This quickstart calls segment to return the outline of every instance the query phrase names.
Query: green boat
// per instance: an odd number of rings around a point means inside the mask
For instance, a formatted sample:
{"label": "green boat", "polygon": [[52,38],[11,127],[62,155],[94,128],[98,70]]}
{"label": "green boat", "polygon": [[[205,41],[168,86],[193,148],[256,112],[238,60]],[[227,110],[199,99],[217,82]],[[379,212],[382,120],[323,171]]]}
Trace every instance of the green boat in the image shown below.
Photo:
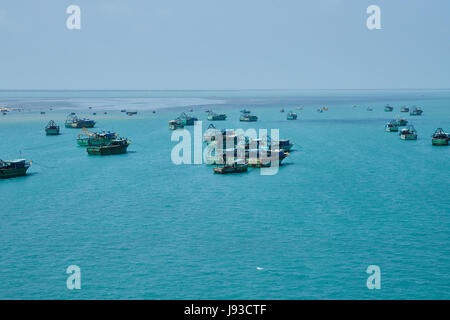
{"label": "green boat", "polygon": [[94,127],[96,122],[94,120],[84,119],[86,118],[81,119],[76,116],[77,115],[70,114],[67,118],[65,122],[65,127],[68,128],[92,128]]}
{"label": "green boat", "polygon": [[128,139],[122,138],[111,140],[108,144],[100,146],[91,146],[87,147],[87,150],[88,154],[93,155],[108,155],[123,154],[127,152],[127,148],[132,143]]}
{"label": "green boat", "polygon": [[423,111],[420,107],[415,107],[414,109],[410,111],[410,116],[418,116],[422,115]]}
{"label": "green boat", "polygon": [[406,128],[401,129],[399,134],[401,139],[404,140],[417,140],[418,135],[416,129],[411,125]]}
{"label": "green boat", "polygon": [[226,114],[218,114],[211,111],[209,111],[208,114],[207,119],[211,121],[221,121],[226,120],[227,117]]}
{"label": "green boat", "polygon": [[60,129],[60,128],[52,119],[47,125],[45,128],[46,135],[59,135]]}
{"label": "green boat", "polygon": [[241,122],[256,122],[258,119],[258,117],[250,114],[250,111],[243,109],[245,110],[241,110],[241,114],[240,119]]}
{"label": "green boat", "polygon": [[408,124],[408,120],[400,118],[399,118],[395,120],[393,120],[393,123],[397,125],[398,126],[406,126]]}
{"label": "green boat", "polygon": [[297,118],[297,114],[291,111],[289,111],[287,115],[287,120],[296,120]]}
{"label": "green boat", "polygon": [[189,126],[194,125],[197,120],[198,122],[198,118],[194,117],[195,116],[190,116],[183,112],[176,120],[180,121],[184,126]]}
{"label": "green boat", "polygon": [[438,128],[435,132],[432,137],[432,145],[437,146],[448,146],[450,138],[448,134],[446,134],[442,128]]}
{"label": "green boat", "polygon": [[169,123],[169,129],[171,130],[175,130],[184,128],[184,124],[183,123],[181,120],[177,119],[178,120],[170,120]]}
{"label": "green boat", "polygon": [[106,132],[104,131],[100,132],[96,132],[90,131],[85,128],[84,127],[80,133],[79,133],[77,138],[77,142],[79,146],[99,146],[107,144],[112,140],[116,138],[117,134],[114,132],[109,132],[111,131]]}
{"label": "green boat", "polygon": [[384,109],[385,112],[392,112],[394,108],[392,106],[388,105],[386,105]]}
{"label": "green boat", "polygon": [[25,175],[31,164],[31,162],[24,159],[20,159],[18,160],[6,161],[0,160],[0,179],[10,178]]}
{"label": "green boat", "polygon": [[399,130],[399,128],[397,124],[392,121],[388,123],[385,126],[385,131],[388,132],[398,132]]}

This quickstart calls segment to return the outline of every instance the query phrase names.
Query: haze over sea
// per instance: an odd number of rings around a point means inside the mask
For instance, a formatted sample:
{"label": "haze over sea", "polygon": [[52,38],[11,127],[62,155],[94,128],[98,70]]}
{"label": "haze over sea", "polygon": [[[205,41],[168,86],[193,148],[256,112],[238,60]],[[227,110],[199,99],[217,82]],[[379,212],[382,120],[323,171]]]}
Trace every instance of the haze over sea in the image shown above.
{"label": "haze over sea", "polygon": [[[434,299],[450,299],[450,196],[450,147],[432,147],[431,136],[438,126],[450,133],[450,90],[365,90],[268,91],[245,90],[241,91],[0,91],[0,107],[25,108],[0,115],[0,159],[26,158],[33,161],[28,176],[0,181],[1,204],[0,209],[0,299]],[[290,139],[296,144],[276,176],[261,176],[258,168],[237,175],[214,175],[211,165],[174,165],[170,157],[173,146],[168,121],[191,108],[207,130],[206,109],[227,113],[228,120],[214,123],[217,128],[279,128],[281,137]],[[89,156],[84,148],[76,146],[78,129],[64,129],[64,121],[69,112],[98,121],[96,129],[114,130],[132,141],[128,154],[105,157]],[[400,116],[409,120],[419,132],[418,141],[402,141],[397,134],[384,132],[385,122]],[[67,290],[65,268],[74,264],[81,268],[82,290]],[[368,290],[366,269],[370,264],[381,267],[381,290]],[[260,119],[254,123],[239,123],[239,109],[251,109]],[[50,119],[61,125],[61,136],[45,136],[44,127]],[[424,114],[416,118],[399,110],[405,106],[422,106]],[[300,119],[288,122],[281,109],[297,111]],[[395,109],[390,114],[382,110],[389,102]],[[126,116],[121,110],[139,111],[136,116]],[[324,106],[330,109],[318,114],[317,109]]]}

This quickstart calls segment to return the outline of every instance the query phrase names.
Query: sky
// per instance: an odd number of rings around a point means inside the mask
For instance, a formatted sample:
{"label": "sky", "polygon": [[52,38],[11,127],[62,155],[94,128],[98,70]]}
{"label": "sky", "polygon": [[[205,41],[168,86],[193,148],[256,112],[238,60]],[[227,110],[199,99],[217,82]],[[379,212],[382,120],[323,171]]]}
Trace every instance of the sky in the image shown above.
{"label": "sky", "polygon": [[[0,90],[4,89],[173,90],[292,89],[387,89],[450,88],[450,1],[446,0],[177,0],[0,0]],[[73,4],[81,8],[81,30],[70,30],[66,27],[67,7]],[[366,25],[368,5],[377,4],[381,10],[381,30],[369,30]]]}

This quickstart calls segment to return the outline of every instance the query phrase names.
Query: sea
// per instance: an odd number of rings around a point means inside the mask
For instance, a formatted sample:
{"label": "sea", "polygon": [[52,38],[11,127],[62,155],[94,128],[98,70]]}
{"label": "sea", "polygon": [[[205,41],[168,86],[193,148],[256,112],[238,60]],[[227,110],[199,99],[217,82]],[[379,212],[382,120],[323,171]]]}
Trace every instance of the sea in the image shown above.
{"label": "sea", "polygon": [[[450,299],[450,147],[431,146],[431,136],[438,127],[450,133],[450,90],[270,90],[200,91],[0,91],[0,107],[18,108],[0,116],[0,159],[27,159],[33,162],[26,176],[0,180],[0,299],[363,299]],[[174,164],[171,154],[178,141],[173,141],[167,122],[185,112],[202,120],[203,131],[208,127],[207,110],[227,114],[227,120],[213,122],[217,129],[278,129],[280,138],[290,139],[295,145],[275,175],[262,175],[260,169],[252,168],[241,174],[218,175],[206,164]],[[95,130],[111,130],[132,141],[127,154],[108,156],[91,156],[75,142],[80,130],[64,128],[64,121],[70,112],[97,121]],[[384,124],[398,117],[406,118],[418,131],[418,141],[402,141],[397,133],[384,132]],[[78,266],[80,289],[70,289],[71,273],[67,273],[68,266]],[[61,126],[60,136],[45,136],[44,128],[51,119]],[[246,108],[259,117],[258,122],[239,122],[240,110]],[[400,112],[400,107],[418,105],[424,110],[422,117]],[[287,111],[297,112],[298,120],[286,121]],[[386,103],[395,107],[393,112],[384,112]],[[122,110],[137,111],[137,115],[127,116]],[[317,112],[326,106],[329,111]]]}

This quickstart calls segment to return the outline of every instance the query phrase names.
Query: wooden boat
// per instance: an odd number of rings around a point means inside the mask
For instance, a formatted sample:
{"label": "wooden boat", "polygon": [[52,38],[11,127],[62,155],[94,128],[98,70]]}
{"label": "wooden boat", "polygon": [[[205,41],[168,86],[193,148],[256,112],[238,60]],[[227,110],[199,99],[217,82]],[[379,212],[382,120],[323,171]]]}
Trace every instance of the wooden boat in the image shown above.
{"label": "wooden boat", "polygon": [[297,114],[291,111],[289,111],[287,115],[287,120],[296,120],[297,118]]}
{"label": "wooden boat", "polygon": [[248,150],[246,153],[246,157],[247,163],[249,167],[269,167],[272,165],[271,162],[270,158],[271,158],[273,152],[278,153],[278,165],[281,165],[283,160],[288,156],[289,156],[289,153],[284,150],[279,149],[275,150],[264,150],[265,154],[266,152],[266,157],[262,156],[262,149],[251,149],[253,150]]}
{"label": "wooden boat", "polygon": [[406,113],[404,112],[409,112],[409,108],[407,107],[402,107],[400,111],[401,112]]}
{"label": "wooden boat", "polygon": [[131,143],[132,142],[127,139],[121,138],[111,140],[109,144],[100,146],[91,146],[87,147],[87,151],[89,155],[108,155],[123,154],[127,152],[127,148]]}
{"label": "wooden boat", "polygon": [[392,121],[388,123],[385,126],[385,131],[388,132],[398,132],[399,130],[399,128],[397,124]]}
{"label": "wooden boat", "polygon": [[125,113],[126,111],[126,109],[121,109],[120,112]]}
{"label": "wooden boat", "polygon": [[414,109],[410,111],[410,116],[418,116],[422,115],[423,111],[420,107],[415,107]]}
{"label": "wooden boat", "polygon": [[52,120],[51,119],[45,128],[46,135],[59,135],[60,131],[60,127]]}
{"label": "wooden boat", "polygon": [[85,128],[83,128],[77,137],[77,142],[79,146],[99,146],[107,144],[118,136],[115,132],[106,131],[96,132],[90,131]]}
{"label": "wooden boat", "polygon": [[178,120],[182,122],[184,126],[190,126],[195,124],[195,121],[198,121],[198,118],[191,116],[190,116],[183,112],[176,120]]}
{"label": "wooden boat", "polygon": [[46,113],[43,111],[41,111],[40,114],[43,115]]}
{"label": "wooden boat", "polygon": [[227,117],[226,114],[218,114],[211,111],[211,112],[208,113],[207,119],[211,121],[221,121],[226,120]]}
{"label": "wooden boat", "polygon": [[399,134],[401,139],[404,140],[417,140],[417,132],[413,126],[411,125],[406,128],[401,129]]}
{"label": "wooden boat", "polygon": [[223,165],[216,167],[213,169],[215,174],[221,174],[236,173],[240,173],[248,171],[248,167],[247,164],[239,162],[236,162],[230,165]]}
{"label": "wooden boat", "polygon": [[94,127],[96,122],[94,120],[84,119],[86,118],[81,119],[76,116],[71,114],[68,117],[66,120],[65,125],[66,128],[90,128]]}
{"label": "wooden boat", "polygon": [[137,114],[139,112],[135,111],[128,111],[125,113],[129,116],[132,116]]}
{"label": "wooden boat", "polygon": [[438,128],[432,136],[432,145],[437,146],[448,146],[449,144],[449,139],[450,141],[449,135],[445,133],[445,132],[442,128]]}
{"label": "wooden boat", "polygon": [[393,120],[393,123],[397,125],[398,126],[406,126],[408,124],[408,120],[400,118],[399,118],[395,120]]}
{"label": "wooden boat", "polygon": [[28,161],[24,159],[20,159],[18,160],[6,161],[0,160],[0,179],[2,179],[20,176],[26,175],[26,173],[29,168],[31,164],[31,161]]}
{"label": "wooden boat", "polygon": [[184,128],[184,125],[182,121],[180,120],[170,120],[169,123],[169,128],[170,130],[174,130]]}
{"label": "wooden boat", "polygon": [[385,112],[392,112],[394,108],[392,106],[388,105],[386,105],[384,109]]}
{"label": "wooden boat", "polygon": [[284,108],[280,109],[280,113],[284,113],[286,111],[283,109]]}
{"label": "wooden boat", "polygon": [[250,111],[243,109],[245,110],[241,110],[241,114],[240,119],[241,122],[256,122],[258,119],[258,117],[250,114]]}

